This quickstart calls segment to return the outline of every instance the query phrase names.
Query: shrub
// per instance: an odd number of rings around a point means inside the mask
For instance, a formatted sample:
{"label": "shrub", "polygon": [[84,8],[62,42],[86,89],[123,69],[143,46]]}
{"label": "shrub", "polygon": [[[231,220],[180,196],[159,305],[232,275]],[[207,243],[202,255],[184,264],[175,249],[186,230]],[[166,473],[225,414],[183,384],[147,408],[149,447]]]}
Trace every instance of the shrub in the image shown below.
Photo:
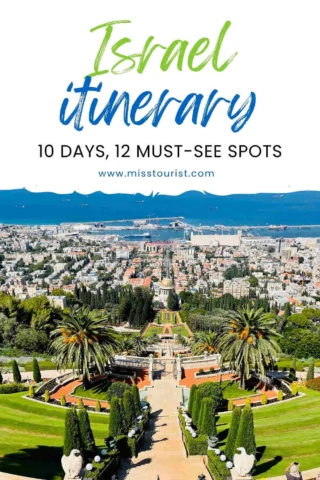
{"label": "shrub", "polygon": [[199,369],[198,374],[201,375],[205,372],[204,371],[201,367],[201,369]]}
{"label": "shrub", "polygon": [[199,430],[201,434],[205,434],[209,436],[217,436],[216,420],[215,418],[214,403],[212,398],[204,398],[202,401],[202,410],[201,419],[199,423]]}
{"label": "shrub", "polygon": [[45,402],[48,403],[50,399],[50,395],[48,390],[45,390],[44,397]]}
{"label": "shrub", "polygon": [[3,379],[1,371],[0,372],[0,386],[3,382]]}
{"label": "shrub", "polygon": [[79,426],[78,417],[76,413],[76,410],[73,406],[71,409],[67,409],[66,414],[65,421],[64,444],[64,449],[63,451],[64,455],[69,456],[71,451],[74,449],[77,449],[81,451],[81,447],[80,432]]}
{"label": "shrub", "polygon": [[34,358],[33,361],[33,378],[36,383],[37,383],[41,382],[42,378],[41,379],[41,374],[39,366],[37,359],[38,358]]}
{"label": "shrub", "polygon": [[65,407],[66,405],[66,400],[65,395],[61,395],[60,401],[60,405]]}
{"label": "shrub", "polygon": [[136,417],[140,415],[141,411],[141,404],[139,390],[137,386],[135,385],[133,385],[131,389],[132,396],[135,409],[135,415]]}
{"label": "shrub", "polygon": [[130,438],[128,436],[127,440],[128,446],[131,454],[131,458],[135,457],[136,459],[138,455],[138,451],[137,438],[138,437],[134,436]]}
{"label": "shrub", "polygon": [[251,397],[247,397],[245,402],[245,406],[250,407],[251,407]]}
{"label": "shrub", "polygon": [[96,447],[93,434],[91,429],[89,417],[86,408],[81,408],[78,413],[79,428],[80,432],[81,441],[83,452],[87,458],[93,455],[96,451]]}
{"label": "shrub", "polygon": [[122,434],[123,432],[123,422],[122,422],[120,409],[119,400],[117,397],[113,397],[111,401],[110,411],[109,422],[109,435],[113,437],[117,437],[117,436]]}
{"label": "shrub", "polygon": [[297,396],[298,392],[298,385],[295,383],[293,383],[291,387],[292,394],[293,396]]}
{"label": "shrub", "polygon": [[307,374],[307,378],[306,376],[307,381],[314,379],[314,368],[315,366],[314,361],[315,360],[311,359],[308,369]]}
{"label": "shrub", "polygon": [[29,386],[29,393],[28,393],[30,398],[34,398],[35,397],[35,393],[34,386]]}
{"label": "shrub", "polygon": [[233,410],[233,405],[234,407],[233,400],[231,399],[229,399],[228,404],[228,410],[231,411]]}
{"label": "shrub", "polygon": [[219,382],[212,382],[208,381],[210,382],[205,382],[199,385],[198,388],[202,395],[202,398],[206,397],[210,397],[213,398],[214,402],[214,407],[216,411],[219,408],[223,402],[223,396]]}
{"label": "shrub", "polygon": [[207,452],[208,444],[207,439],[207,435],[201,434],[199,435],[195,438],[193,438],[191,434],[187,429],[183,432],[185,433],[186,445],[188,452],[189,455],[205,455]]}
{"label": "shrub", "polygon": [[78,398],[77,403],[78,409],[80,409],[84,407],[84,404],[82,398]]}
{"label": "shrub", "polygon": [[192,414],[193,406],[195,397],[196,389],[197,391],[197,387],[196,385],[192,385],[190,390],[190,394],[188,404],[188,412],[191,417]]}
{"label": "shrub", "polygon": [[219,456],[216,455],[214,451],[210,450],[207,452],[208,458],[208,466],[210,473],[211,471],[212,477],[216,480],[227,480],[231,475],[229,470],[226,466],[225,462],[222,462],[219,457]]}
{"label": "shrub", "polygon": [[212,367],[211,366],[209,370],[212,375],[215,371],[216,370]]}
{"label": "shrub", "polygon": [[313,390],[320,391],[320,377],[310,380],[309,379],[306,383],[307,388],[309,388]]}
{"label": "shrub", "polygon": [[261,405],[266,405],[268,402],[268,398],[266,394],[262,394],[261,401]]}
{"label": "shrub", "polygon": [[111,402],[112,397],[123,398],[124,396],[124,392],[130,390],[131,387],[127,384],[123,382],[117,381],[118,382],[113,382],[108,389],[106,395],[108,401]]}
{"label": "shrub", "polygon": [[239,428],[241,416],[241,409],[239,406],[235,406],[232,413],[231,422],[226,443],[225,450],[225,454],[227,458],[233,461],[233,456],[235,452],[235,448],[237,436]]}
{"label": "shrub", "polygon": [[281,390],[279,390],[277,394],[277,399],[278,401],[282,401],[283,399],[283,391]]}
{"label": "shrub", "polygon": [[16,360],[13,360],[11,364],[12,367],[13,379],[15,383],[20,383],[21,381],[21,374]]}
{"label": "shrub", "polygon": [[254,423],[252,409],[246,406],[242,410],[239,428],[237,437],[236,442],[236,448],[240,447],[244,447],[247,454],[256,454],[256,447],[254,429]]}
{"label": "shrub", "polygon": [[28,390],[28,386],[20,383],[19,384],[15,383],[12,383],[8,384],[4,384],[0,385],[0,394],[10,394],[19,392],[26,391]]}
{"label": "shrub", "polygon": [[96,400],[95,409],[96,412],[101,412],[101,404],[99,400]]}

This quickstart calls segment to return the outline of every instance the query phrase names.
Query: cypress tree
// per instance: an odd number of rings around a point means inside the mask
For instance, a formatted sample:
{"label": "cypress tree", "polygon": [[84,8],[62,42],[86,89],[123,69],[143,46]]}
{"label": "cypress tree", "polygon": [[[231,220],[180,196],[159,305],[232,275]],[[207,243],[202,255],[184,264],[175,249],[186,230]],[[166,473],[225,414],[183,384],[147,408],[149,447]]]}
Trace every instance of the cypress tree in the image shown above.
{"label": "cypress tree", "polygon": [[83,452],[87,457],[92,456],[96,452],[96,448],[93,434],[91,429],[89,417],[86,408],[81,408],[78,413],[78,416],[80,435]]}
{"label": "cypress tree", "polygon": [[224,453],[229,460],[233,460],[233,456],[235,452],[235,446],[237,438],[240,423],[241,415],[241,407],[237,406],[232,410],[231,422],[229,430]]}
{"label": "cypress tree", "polygon": [[310,363],[308,368],[307,375],[306,379],[309,380],[315,379],[314,378],[314,359],[311,359]]}
{"label": "cypress tree", "polygon": [[209,436],[217,436],[216,420],[215,418],[214,403],[212,398],[204,398],[202,401],[202,409],[201,418],[199,421],[200,433],[205,434]]}
{"label": "cypress tree", "polygon": [[140,415],[141,411],[141,404],[139,390],[137,386],[135,385],[133,385],[131,390],[135,408],[135,416],[137,417]]}
{"label": "cypress tree", "polygon": [[96,412],[101,412],[101,405],[99,400],[96,400],[95,409]]}
{"label": "cypress tree", "polygon": [[33,378],[36,383],[37,383],[41,382],[42,378],[41,379],[41,374],[38,362],[36,358],[33,358]]}
{"label": "cypress tree", "polygon": [[240,421],[239,429],[236,441],[236,448],[240,447],[244,447],[247,454],[256,454],[256,447],[254,429],[254,423],[252,409],[247,406],[243,408]]}
{"label": "cypress tree", "polygon": [[123,403],[124,410],[125,414],[126,424],[129,429],[134,422],[135,418],[134,406],[131,391],[128,390],[124,392]]}
{"label": "cypress tree", "polygon": [[197,386],[196,385],[192,385],[190,390],[190,394],[188,404],[188,414],[192,416],[194,400],[195,399],[195,395],[197,388]]}
{"label": "cypress tree", "polygon": [[198,388],[195,393],[195,395],[192,410],[192,423],[196,426],[198,426],[198,422],[200,413],[202,396],[202,393]]}
{"label": "cypress tree", "polygon": [[21,381],[21,376],[19,368],[16,360],[13,360],[12,363],[12,367],[13,379],[15,383],[20,383]]}
{"label": "cypress tree", "polygon": [[109,424],[109,435],[113,437],[115,437],[121,434],[122,432],[122,423],[120,407],[118,398],[116,397],[112,397],[110,409]]}
{"label": "cypress tree", "polygon": [[78,419],[75,408],[67,409],[65,420],[64,446],[64,455],[69,456],[71,451],[74,449],[77,449],[81,451],[81,441],[79,425]]}
{"label": "cypress tree", "polygon": [[127,435],[129,428],[130,425],[127,425],[125,412],[124,408],[123,399],[121,398],[119,398],[119,405],[121,421],[121,425],[122,433]]}

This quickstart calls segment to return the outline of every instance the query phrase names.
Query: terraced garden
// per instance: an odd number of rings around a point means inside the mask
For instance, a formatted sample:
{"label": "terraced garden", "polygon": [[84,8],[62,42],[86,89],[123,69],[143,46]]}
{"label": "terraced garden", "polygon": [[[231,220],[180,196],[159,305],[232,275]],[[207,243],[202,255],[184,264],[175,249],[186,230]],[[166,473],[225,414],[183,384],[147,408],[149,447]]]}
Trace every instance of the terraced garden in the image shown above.
{"label": "terraced garden", "polygon": [[[264,408],[253,409],[255,422],[256,440],[260,456],[254,477],[263,478],[283,475],[286,467],[293,461],[301,463],[301,470],[307,470],[320,466],[320,393],[311,390],[301,389],[302,393],[307,391],[307,395],[295,400],[272,405]],[[218,430],[222,439],[221,446],[224,445],[231,415],[226,413],[218,419]]]}
{"label": "terraced garden", "polygon": [[[61,466],[61,461],[64,431],[65,410],[40,403],[27,400],[22,397],[24,393],[0,395],[0,471],[14,474],[46,479],[47,480],[60,480],[64,477]],[[91,425],[98,447],[102,447],[104,438],[108,435],[108,415],[91,413],[90,417]]]}

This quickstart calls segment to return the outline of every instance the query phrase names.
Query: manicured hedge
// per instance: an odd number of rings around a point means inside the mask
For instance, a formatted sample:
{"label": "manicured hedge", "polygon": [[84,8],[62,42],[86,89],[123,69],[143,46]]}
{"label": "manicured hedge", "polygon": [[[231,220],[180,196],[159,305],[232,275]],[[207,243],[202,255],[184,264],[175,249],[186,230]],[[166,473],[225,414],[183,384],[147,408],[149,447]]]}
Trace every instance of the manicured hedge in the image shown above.
{"label": "manicured hedge", "polygon": [[188,453],[188,455],[205,455],[207,451],[208,446],[207,435],[203,434],[198,435],[196,438],[193,438],[191,434],[185,427],[185,422],[180,409],[179,414],[180,425],[184,435],[185,443]]}
{"label": "manicured hedge", "polygon": [[226,463],[221,461],[219,455],[216,455],[214,451],[213,450],[209,450],[207,454],[208,456],[208,468],[210,472],[215,480],[227,480],[228,477],[232,477],[231,476],[230,470],[226,467]]}
{"label": "manicured hedge", "polygon": [[1,384],[0,387],[0,394],[10,394],[25,391],[26,391],[30,388],[27,385],[19,383],[12,383],[8,384]]}
{"label": "manicured hedge", "polygon": [[320,377],[313,379],[307,381],[306,384],[307,388],[309,388],[313,390],[320,391]]}

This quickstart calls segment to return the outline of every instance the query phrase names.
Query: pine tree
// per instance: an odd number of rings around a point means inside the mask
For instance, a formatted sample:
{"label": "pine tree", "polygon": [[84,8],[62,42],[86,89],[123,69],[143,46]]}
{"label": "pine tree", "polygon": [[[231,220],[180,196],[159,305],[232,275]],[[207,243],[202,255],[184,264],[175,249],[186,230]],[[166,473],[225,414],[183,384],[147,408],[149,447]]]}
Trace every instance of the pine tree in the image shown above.
{"label": "pine tree", "polygon": [[232,413],[231,422],[229,430],[224,453],[228,459],[233,461],[233,456],[235,452],[235,447],[239,428],[241,416],[241,409],[238,405],[233,409]]}
{"label": "pine tree", "polygon": [[202,410],[201,419],[199,425],[200,429],[200,433],[205,434],[209,436],[217,436],[216,420],[215,418],[214,403],[212,398],[204,398],[202,401]]}
{"label": "pine tree", "polygon": [[11,366],[12,364],[12,367],[13,379],[15,383],[20,383],[21,381],[21,376],[19,368],[16,360],[13,360]]}
{"label": "pine tree", "polygon": [[133,385],[131,390],[135,408],[135,417],[137,417],[140,415],[141,411],[141,404],[139,390],[137,386],[135,385]]}
{"label": "pine tree", "polygon": [[36,383],[37,383],[41,382],[42,378],[41,379],[41,374],[38,362],[36,358],[33,358],[33,378]]}
{"label": "pine tree", "polygon": [[306,379],[309,380],[315,379],[314,378],[314,359],[311,359],[310,363],[308,368],[307,375]]}
{"label": "pine tree", "polygon": [[246,406],[242,411],[238,433],[236,441],[236,448],[243,447],[245,448],[247,454],[256,454],[256,448],[254,428],[254,423],[252,409]]}
{"label": "pine tree", "polygon": [[79,428],[80,432],[81,442],[84,454],[88,457],[93,455],[96,451],[96,447],[94,437],[91,429],[89,417],[86,408],[81,408],[78,413]]}
{"label": "pine tree", "polygon": [[125,413],[126,425],[130,428],[134,422],[135,418],[134,406],[131,392],[128,390],[124,392],[123,403],[124,411]]}
{"label": "pine tree", "polygon": [[63,450],[64,455],[69,456],[72,450],[76,449],[81,451],[81,441],[79,425],[77,413],[74,407],[67,410],[65,420],[64,444],[64,452]]}
{"label": "pine tree", "polygon": [[195,396],[197,388],[197,386],[196,385],[192,385],[190,391],[189,399],[188,404],[188,414],[192,416],[194,400],[195,400]]}
{"label": "pine tree", "polygon": [[113,437],[116,437],[122,433],[122,422],[120,408],[119,401],[117,397],[112,397],[111,402],[110,408],[109,423],[109,435]]}

